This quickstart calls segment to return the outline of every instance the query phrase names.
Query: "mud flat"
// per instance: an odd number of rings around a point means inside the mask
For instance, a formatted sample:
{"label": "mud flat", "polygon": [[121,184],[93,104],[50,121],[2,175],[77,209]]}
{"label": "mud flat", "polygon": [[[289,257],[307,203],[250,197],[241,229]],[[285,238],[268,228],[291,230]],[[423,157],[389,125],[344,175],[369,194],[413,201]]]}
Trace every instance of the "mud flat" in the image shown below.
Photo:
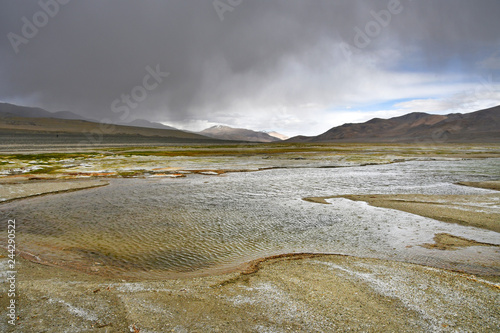
{"label": "mud flat", "polygon": [[366,202],[373,206],[399,210],[445,222],[477,227],[500,232],[500,212],[499,208],[500,197],[500,193],[496,194],[472,195],[435,195],[413,194],[396,194],[350,195],[319,197],[310,197],[304,198],[304,200],[317,203],[328,204],[327,199],[343,197],[350,200]]}
{"label": "mud flat", "polygon": [[493,181],[473,182],[460,182],[457,184],[461,185],[475,187],[494,190],[500,191],[500,180],[495,180],[497,181]]}
{"label": "mud flat", "polygon": [[499,245],[490,244],[488,243],[479,242],[462,237],[452,235],[445,233],[439,233],[435,235],[433,244],[429,243],[424,244],[421,246],[429,249],[450,250],[455,250],[459,248],[474,246],[493,246],[500,247]]}
{"label": "mud flat", "polygon": [[14,179],[0,179],[0,202],[5,202],[30,197],[56,193],[67,192],[98,187],[108,185],[108,181],[98,180],[56,181],[22,181],[18,182],[12,181]]}
{"label": "mud flat", "polygon": [[[4,319],[0,323],[0,330],[4,332],[42,332],[46,331],[97,332],[208,332],[215,331],[264,332],[298,332],[351,331],[378,332],[382,331],[415,332],[495,331],[500,326],[500,292],[498,281],[422,266],[398,262],[329,255],[296,255],[256,261],[244,272],[197,278],[151,281],[128,282],[108,279],[41,265],[22,260],[18,262],[18,291],[17,324],[14,329]],[[8,298],[4,296],[0,300],[2,314],[6,309]],[[1,283],[1,294],[6,296],[7,284]],[[0,262],[6,268],[7,259],[3,258]],[[1,276],[4,283],[6,274]]]}

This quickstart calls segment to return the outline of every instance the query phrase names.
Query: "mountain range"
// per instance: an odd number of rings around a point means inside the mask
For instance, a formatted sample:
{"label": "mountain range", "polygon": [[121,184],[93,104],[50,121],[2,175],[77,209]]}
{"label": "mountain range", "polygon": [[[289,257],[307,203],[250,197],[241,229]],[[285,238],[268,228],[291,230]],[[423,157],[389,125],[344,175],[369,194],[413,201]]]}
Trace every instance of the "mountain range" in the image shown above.
{"label": "mountain range", "polygon": [[[69,111],[64,111],[50,112],[41,108],[21,106],[7,103],[0,103],[0,116],[4,117],[11,116],[33,118],[49,118],[73,120],[84,120],[92,122],[98,122],[97,120],[84,117]],[[112,124],[118,125],[140,127],[162,129],[166,129],[175,130],[176,128],[164,125],[163,124],[142,119],[137,119],[127,122],[117,122]]]}
{"label": "mountain range", "polygon": [[20,106],[12,104],[6,103],[0,103],[0,117],[6,117],[11,116],[31,118],[52,118],[74,120],[84,120],[91,121],[91,119],[85,118],[78,115],[69,111],[65,111],[51,112],[45,110],[41,108],[33,107]]}
{"label": "mountain range", "polygon": [[50,112],[40,108],[27,107],[4,103],[0,103],[0,133],[5,139],[15,135],[21,136],[25,133],[42,133],[43,135],[53,133],[70,133],[75,136],[82,136],[86,133],[97,133],[110,136],[122,136],[140,138],[163,138],[161,142],[185,140],[205,142],[217,140],[272,143],[287,139],[283,142],[298,143],[344,142],[391,143],[434,143],[457,142],[500,142],[500,106],[464,114],[456,113],[444,115],[438,115],[416,112],[388,119],[375,118],[363,123],[350,123],[335,127],[317,136],[296,136],[288,139],[277,132],[265,132],[219,125],[214,126],[197,133],[179,130],[175,128],[146,120],[138,119],[126,124],[113,125],[113,130],[109,133],[104,130],[108,125],[87,119],[69,111]]}
{"label": "mountain range", "polygon": [[500,142],[500,106],[464,114],[456,113],[444,115],[438,115],[416,112],[388,119],[375,118],[363,123],[350,123],[335,127],[317,136],[298,136],[290,138],[286,142],[380,142],[433,143],[456,142]]}
{"label": "mountain range", "polygon": [[[62,132],[66,133],[97,132],[101,131],[100,128],[106,127],[106,124],[100,124],[95,120],[83,117],[69,111],[50,112],[41,108],[20,106],[6,103],[0,103],[0,129],[9,130],[44,132]],[[275,132],[268,133],[219,125],[207,129],[198,133],[188,131],[184,131],[163,124],[142,119],[136,119],[129,122],[120,122],[114,123],[115,127],[112,134],[115,134],[168,137],[185,138],[200,140],[214,139],[218,140],[233,141],[262,142],[270,142],[279,141],[287,137]]]}
{"label": "mountain range", "polygon": [[[92,121],[86,119],[68,111],[50,112],[43,109],[19,106],[0,102],[0,136],[3,142],[24,142],[23,137],[30,137],[37,142],[46,142],[55,143],[74,142],[125,143],[129,142],[146,143],[193,142],[221,142],[199,134],[183,131],[170,127],[144,120],[137,120],[126,125],[114,125]],[[60,138],[54,142],[54,137]]]}

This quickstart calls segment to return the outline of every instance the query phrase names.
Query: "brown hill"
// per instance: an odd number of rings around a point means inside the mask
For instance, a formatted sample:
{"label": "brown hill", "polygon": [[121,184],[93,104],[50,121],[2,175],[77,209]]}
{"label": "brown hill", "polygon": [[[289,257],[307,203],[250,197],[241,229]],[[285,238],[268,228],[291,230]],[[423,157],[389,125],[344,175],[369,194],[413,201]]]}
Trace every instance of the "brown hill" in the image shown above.
{"label": "brown hill", "polygon": [[[97,122],[95,119],[87,118],[69,111],[50,112],[41,108],[22,106],[6,103],[0,103],[0,117],[15,117],[38,118],[55,118],[60,119],[83,120],[91,122]],[[167,129],[176,130],[176,128],[159,123],[150,121],[143,119],[137,119],[125,122],[123,121],[110,122],[116,125],[162,129]]]}
{"label": "brown hill", "polygon": [[291,138],[286,142],[436,142],[500,142],[500,106],[465,114],[432,115],[425,113],[412,113],[388,119],[375,118],[364,123],[346,124],[333,128],[320,135],[311,137],[299,136]]}
{"label": "brown hill", "polygon": [[179,130],[159,129],[139,127],[104,124],[81,120],[76,120],[49,118],[32,118],[9,116],[0,117],[0,130],[9,130],[18,132],[23,131],[51,133],[96,133],[109,134],[132,135],[170,137],[197,139],[209,139],[206,137],[198,134],[185,132]]}
{"label": "brown hill", "polygon": [[36,147],[45,149],[62,146],[66,147],[87,148],[97,145],[108,146],[158,146],[174,144],[189,144],[193,143],[200,144],[219,143],[223,141],[193,133],[186,132],[174,129],[161,129],[116,125],[104,124],[82,120],[59,119],[53,118],[36,118],[18,117],[4,114],[0,114],[0,148],[4,151],[22,151]]}
{"label": "brown hill", "polygon": [[36,118],[55,118],[62,119],[85,120],[92,121],[77,114],[67,111],[50,112],[41,108],[22,106],[6,103],[0,103],[0,117],[13,116],[19,117]]}

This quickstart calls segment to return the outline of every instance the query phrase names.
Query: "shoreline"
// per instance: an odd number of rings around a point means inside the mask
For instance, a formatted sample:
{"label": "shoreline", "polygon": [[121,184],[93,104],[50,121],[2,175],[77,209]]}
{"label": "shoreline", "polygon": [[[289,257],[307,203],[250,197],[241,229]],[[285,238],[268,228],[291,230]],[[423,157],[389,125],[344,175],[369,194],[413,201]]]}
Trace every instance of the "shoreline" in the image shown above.
{"label": "shoreline", "polygon": [[[0,191],[0,204],[9,203],[15,201],[37,197],[48,195],[66,193],[88,189],[99,188],[110,184],[104,180],[47,180],[39,181],[35,183],[31,182],[17,183],[2,183],[0,178],[0,184],[4,186]],[[21,196],[9,195],[7,187],[16,187],[28,193]],[[60,190],[56,188],[60,186]]]}
{"label": "shoreline", "polygon": [[473,187],[485,189],[500,191],[500,180],[495,180],[497,181],[492,181],[472,182],[459,182],[455,184],[459,185]]}
{"label": "shoreline", "polygon": [[[413,332],[426,332],[433,327],[445,325],[457,330],[473,331],[496,327],[499,318],[495,316],[499,304],[500,278],[468,274],[396,261],[335,255],[307,254],[291,253],[253,260],[249,271],[208,276],[165,280],[123,281],[45,266],[21,259],[18,264],[18,285],[20,290],[17,329],[28,331],[54,330],[70,326],[81,331],[94,330],[105,332],[107,327],[114,331],[127,331],[134,327],[142,331],[191,331],[202,327],[207,330],[224,330],[255,331],[256,324],[269,329],[287,328],[298,332],[314,330],[356,330],[367,331],[383,328],[390,331]],[[1,321],[0,330],[9,331],[5,323]],[[461,295],[457,299],[449,297],[450,293]],[[2,308],[8,299],[4,297],[0,301]],[[465,303],[461,300],[464,296],[470,301]]]}
{"label": "shoreline", "polygon": [[[284,264],[297,261],[321,258],[346,258],[350,260],[358,260],[382,262],[409,265],[434,270],[465,275],[472,277],[479,277],[485,280],[482,282],[493,288],[500,290],[500,275],[482,274],[471,273],[463,270],[446,267],[438,267],[421,263],[410,262],[402,260],[398,260],[358,256],[346,254],[332,253],[290,252],[260,257],[242,262],[237,262],[223,268],[216,268],[189,273],[174,273],[169,276],[158,276],[149,278],[139,277],[128,277],[100,274],[83,270],[76,269],[72,267],[55,264],[41,260],[37,255],[24,251],[18,251],[15,253],[21,258],[22,265],[30,265],[31,269],[36,268],[37,271],[45,271],[42,275],[48,274],[49,278],[54,272],[59,277],[77,276],[81,279],[86,280],[94,280],[95,279],[111,283],[115,282],[130,283],[154,283],[164,281],[178,281],[195,280],[209,278],[221,278],[227,276],[236,276],[229,279],[231,282],[235,279],[246,279],[247,276],[258,275],[259,271],[267,266],[277,264]],[[447,245],[447,239],[442,239],[452,235],[443,233],[437,235],[434,239],[436,244],[422,244],[423,247],[430,248],[439,248],[440,246]],[[500,245],[471,241],[477,244],[469,245],[457,245],[460,246],[500,246]],[[7,258],[7,250],[3,245],[0,249],[4,254],[0,254],[0,260]],[[459,237],[451,236],[466,242],[470,240]]]}
{"label": "shoreline", "polygon": [[[494,209],[497,201],[500,200],[500,193],[484,193],[486,194],[464,195],[441,195],[409,194],[381,194],[359,195],[342,195],[315,197],[305,197],[301,199],[308,202],[323,204],[330,204],[326,199],[331,199],[342,198],[354,201],[362,201],[376,207],[400,210],[405,212],[430,218],[448,223],[454,223],[469,226],[477,227],[498,232],[500,232],[500,213]],[[494,191],[491,187],[500,188],[500,181],[490,181],[488,182],[468,182],[469,186],[473,186],[477,188],[485,188]]]}
{"label": "shoreline", "polygon": [[[17,249],[17,255],[27,262],[42,267],[47,270],[53,269],[64,275],[78,275],[110,281],[120,281],[130,283],[150,282],[174,280],[186,280],[215,277],[235,274],[239,277],[256,274],[265,265],[278,262],[286,262],[324,257],[347,257],[353,259],[383,261],[412,265],[450,272],[478,276],[500,282],[500,273],[475,272],[462,268],[453,268],[448,265],[434,265],[405,260],[352,255],[339,253],[311,252],[291,252],[264,256],[248,260],[240,260],[213,267],[186,272],[152,270],[148,271],[136,271],[130,270],[126,276],[115,272],[106,272],[106,266],[100,266],[100,270],[96,271],[86,268],[80,264],[64,265],[57,262],[52,262],[42,259],[35,254]],[[433,250],[450,251],[475,246],[496,247],[500,249],[500,244],[495,244],[480,242],[465,238],[444,233],[437,233],[433,239],[434,243],[422,243],[420,247]],[[6,247],[1,246],[2,251],[7,251]],[[500,288],[500,284],[496,288]]]}

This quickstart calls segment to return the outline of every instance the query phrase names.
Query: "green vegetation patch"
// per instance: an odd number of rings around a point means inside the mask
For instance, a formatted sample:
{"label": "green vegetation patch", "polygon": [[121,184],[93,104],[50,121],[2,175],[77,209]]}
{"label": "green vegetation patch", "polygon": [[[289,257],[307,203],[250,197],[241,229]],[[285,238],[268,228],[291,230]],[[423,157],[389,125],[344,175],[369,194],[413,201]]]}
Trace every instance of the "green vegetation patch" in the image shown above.
{"label": "green vegetation patch", "polygon": [[124,178],[132,177],[137,176],[144,174],[145,171],[135,170],[133,171],[121,171],[117,172],[117,176],[120,176]]}
{"label": "green vegetation patch", "polygon": [[89,153],[52,153],[30,154],[23,154],[3,155],[2,158],[7,159],[15,159],[25,161],[29,161],[33,160],[38,161],[44,161],[73,158],[85,158],[103,156],[103,154],[96,152]]}

